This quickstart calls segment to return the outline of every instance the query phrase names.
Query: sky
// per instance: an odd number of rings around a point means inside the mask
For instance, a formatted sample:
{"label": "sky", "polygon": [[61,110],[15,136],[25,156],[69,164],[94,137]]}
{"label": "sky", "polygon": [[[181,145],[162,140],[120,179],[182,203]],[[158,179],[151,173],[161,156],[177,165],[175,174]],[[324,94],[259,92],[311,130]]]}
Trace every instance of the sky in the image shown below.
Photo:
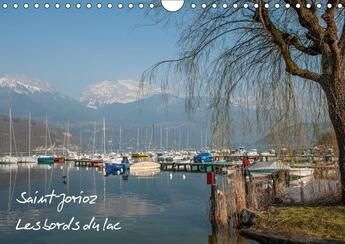
{"label": "sky", "polygon": [[[13,74],[19,74],[41,79],[48,82],[60,92],[78,99],[82,91],[87,85],[104,80],[138,80],[143,71],[157,62],[165,59],[175,57],[178,51],[176,44],[179,32],[172,26],[167,27],[161,24],[152,25],[153,17],[146,14],[150,11],[165,11],[161,9],[149,10],[146,4],[143,10],[137,8],[130,10],[128,8],[120,10],[114,6],[111,10],[105,8],[105,1],[102,9],[96,9],[95,5],[100,2],[89,1],[93,4],[92,9],[85,9],[86,2],[82,1],[83,9],[69,9],[61,8],[57,10],[51,6],[48,10],[43,8],[43,3],[49,2],[53,4],[57,1],[37,1],[42,4],[38,10],[33,8],[33,1],[27,1],[31,4],[28,10],[23,8],[23,1],[17,1],[21,4],[19,8],[14,10],[12,6],[6,9],[0,8],[0,75]],[[126,5],[131,1],[121,1]],[[6,1],[11,5],[14,1]],[[74,7],[76,2],[70,2]]]}

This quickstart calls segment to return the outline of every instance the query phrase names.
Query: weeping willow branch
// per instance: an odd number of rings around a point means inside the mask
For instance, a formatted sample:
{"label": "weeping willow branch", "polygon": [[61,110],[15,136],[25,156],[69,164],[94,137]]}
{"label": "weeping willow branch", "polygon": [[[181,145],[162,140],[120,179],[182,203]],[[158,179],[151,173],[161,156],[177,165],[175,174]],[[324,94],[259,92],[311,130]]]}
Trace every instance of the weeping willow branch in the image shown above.
{"label": "weeping willow branch", "polygon": [[[249,133],[253,130],[259,131],[261,135],[266,135],[268,131],[274,132],[272,142],[304,145],[311,142],[305,135],[312,129],[308,125],[312,124],[313,134],[318,135],[329,125],[329,118],[326,112],[328,108],[322,87],[325,81],[324,76],[331,76],[333,72],[344,72],[343,58],[345,46],[344,27],[344,10],[340,10],[335,7],[322,9],[317,9],[313,0],[310,9],[306,7],[307,1],[297,0],[274,1],[282,6],[289,2],[293,8],[268,9],[264,7],[264,3],[274,4],[270,1],[257,0],[247,8],[211,8],[213,2],[221,6],[221,1],[208,1],[205,9],[195,10],[195,13],[182,12],[176,15],[178,20],[183,14],[189,20],[183,24],[184,28],[178,42],[180,52],[177,58],[158,62],[143,73],[142,82],[160,81],[162,86],[183,87],[184,95],[188,98],[186,106],[188,112],[193,113],[201,104],[205,107],[205,98],[211,115],[211,122],[214,141],[218,148],[229,142],[228,135],[233,133],[233,122],[239,119],[248,127],[244,130]],[[334,71],[333,56],[329,56],[333,49],[342,59],[338,68]],[[246,108],[239,118],[233,118],[233,110],[237,105]],[[249,1],[238,0],[234,2],[241,6]],[[331,1],[334,6],[341,1]],[[253,110],[256,114],[255,118],[251,115]],[[253,8],[255,3],[259,4],[257,8]]]}

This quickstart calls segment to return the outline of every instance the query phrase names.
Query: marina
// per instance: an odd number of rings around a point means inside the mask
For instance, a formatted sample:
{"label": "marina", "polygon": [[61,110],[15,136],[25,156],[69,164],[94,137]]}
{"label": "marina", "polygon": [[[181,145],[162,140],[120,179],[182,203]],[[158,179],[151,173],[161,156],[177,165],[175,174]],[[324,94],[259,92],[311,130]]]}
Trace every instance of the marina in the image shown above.
{"label": "marina", "polygon": [[345,243],[345,0],[327,1],[212,1],[160,0],[137,2],[33,2],[19,3],[11,1],[0,4],[2,38],[0,68],[0,243],[19,244],[105,244],[109,243],[132,244],[221,244],[296,243]]}
{"label": "marina", "polygon": [[[66,205],[62,214],[58,215],[50,210],[56,206],[47,205],[33,218],[26,215],[25,221],[30,222],[42,218],[43,215],[56,220],[69,218],[73,215],[83,216],[78,221],[87,221],[86,216],[97,213],[98,222],[110,214],[117,217],[112,221],[119,221],[122,227],[127,232],[118,232],[113,237],[114,241],[138,242],[140,238],[148,238],[146,234],[151,228],[160,228],[159,239],[172,244],[177,240],[175,235],[165,235],[173,229],[181,234],[187,233],[200,243],[205,243],[210,238],[217,240],[227,239],[231,241],[247,243],[256,243],[255,241],[236,235],[221,234],[213,227],[212,220],[200,213],[207,211],[212,204],[209,200],[216,188],[221,192],[223,182],[228,181],[238,172],[243,172],[242,164],[231,162],[225,162],[219,163],[220,158],[213,162],[195,162],[197,154],[191,159],[186,161],[179,158],[175,161],[158,162],[148,161],[147,156],[141,159],[129,157],[128,168],[123,168],[123,163],[116,163],[120,155],[116,155],[114,163],[106,163],[108,156],[103,159],[97,159],[98,165],[91,164],[91,159],[70,159],[52,163],[51,157],[41,157],[44,163],[32,163],[0,164],[0,174],[3,182],[0,188],[0,195],[3,199],[8,198],[8,204],[0,207],[0,220],[5,221],[6,225],[0,225],[0,231],[7,233],[5,240],[10,242],[18,240],[16,232],[7,226],[15,225],[14,220],[18,218],[22,211],[27,211],[15,202],[15,198],[19,196],[20,192],[25,191],[32,194],[36,191],[48,194],[53,188],[55,192],[63,192],[70,194],[76,194],[81,191],[90,194],[97,194],[98,198],[96,206],[91,208],[77,208],[72,205]],[[287,194],[294,199],[301,199],[299,191],[301,181],[308,187],[314,182],[310,179],[313,171],[306,172],[306,167],[283,168],[278,164],[271,164],[272,161],[264,162],[252,162],[252,182],[258,187],[275,194],[273,190],[280,184],[280,171],[291,170],[290,174],[298,175],[297,181],[291,178],[290,187]],[[8,209],[17,208],[11,219],[5,219]],[[51,236],[45,236],[46,240],[58,239],[62,237],[53,231]],[[29,233],[21,235],[21,240],[37,240],[36,237],[30,237]],[[88,233],[78,234],[79,239],[88,238]],[[309,197],[308,188],[305,189],[303,198]],[[106,231],[104,235],[97,235],[100,239],[109,237]],[[314,166],[309,166],[308,170],[319,170]],[[138,226],[134,225],[139,219],[142,224]],[[180,215],[172,214],[173,211],[179,212]],[[162,222],[166,223],[165,227],[160,226]],[[137,234],[128,236],[128,232]],[[188,243],[188,238],[181,242]],[[332,166],[324,166],[331,170]],[[262,166],[257,168],[256,163]]]}
{"label": "marina", "polygon": [[[57,145],[53,139],[47,115],[43,124],[44,134],[40,139],[39,146],[32,146],[32,121],[30,112],[26,123],[28,134],[19,151],[14,127],[11,108],[9,114],[9,135],[6,150],[0,154],[0,197],[8,201],[0,203],[0,233],[6,233],[5,240],[10,243],[39,242],[41,236],[25,233],[18,238],[15,229],[9,226],[20,226],[20,232],[37,220],[50,224],[46,230],[57,224],[63,225],[67,219],[71,223],[82,223],[99,232],[98,223],[109,226],[112,230],[121,225],[114,237],[109,235],[103,226],[104,234],[79,233],[73,237],[68,231],[66,236],[54,231],[52,236],[43,234],[45,240],[49,242],[64,241],[67,235],[72,241],[74,237],[87,243],[90,237],[106,241],[111,240],[122,243],[138,243],[143,239],[148,243],[177,243],[257,243],[249,237],[239,234],[238,226],[247,225],[242,218],[242,211],[258,211],[265,210],[274,204],[305,204],[337,198],[339,194],[339,170],[337,164],[338,159],[331,146],[315,145],[303,148],[289,148],[276,146],[275,148],[237,145],[217,149],[209,145],[202,135],[200,146],[190,147],[190,133],[186,133],[186,144],[181,146],[181,128],[175,128],[175,141],[169,142],[174,135],[165,127],[165,145],[163,145],[163,128],[159,126],[159,143],[154,141],[155,125],[151,126],[151,137],[148,127],[144,129],[135,128],[136,134],[129,145],[123,138],[124,128],[120,124],[118,142],[113,141],[104,117],[97,127],[95,121],[91,127],[88,147],[82,143],[82,127],[80,123],[79,142],[73,142],[70,120],[66,124],[66,131],[62,133],[62,140]],[[18,196],[28,195],[28,199],[39,193],[49,194],[53,191],[65,195],[83,193],[93,194],[98,199],[94,206],[83,207],[67,206],[60,215],[53,211],[55,206],[49,204],[39,209],[29,205],[30,214],[24,214],[25,208],[16,201]],[[153,238],[147,235],[154,229],[160,229]],[[178,236],[184,233],[188,238],[182,241]],[[143,144],[140,132],[145,134]],[[179,235],[171,234],[171,230],[177,231]],[[112,144],[119,144],[116,150]],[[26,216],[22,223],[21,215]],[[141,226],[136,226],[138,219]]]}
{"label": "marina", "polygon": [[198,173],[216,172],[218,174],[228,174],[234,170],[243,168],[243,162],[244,158],[248,158],[250,165],[249,170],[253,173],[272,173],[278,170],[288,169],[291,174],[302,177],[313,174],[313,168],[331,164],[337,159],[327,151],[326,154],[295,155],[258,153],[254,156],[247,156],[248,154],[244,152],[240,156],[235,149],[233,154],[215,151],[215,150],[196,152],[198,151],[185,151],[158,152],[120,153],[114,153],[91,155],[85,153],[73,152],[53,156],[45,155],[34,155],[17,157],[8,155],[0,157],[0,164],[22,164],[29,163],[46,164],[50,165],[55,164],[62,164],[72,162],[75,167],[89,167],[104,168],[106,164],[121,164],[125,157],[131,167],[141,168],[140,162],[146,162],[154,164],[156,169],[158,168],[163,171],[176,171]]}

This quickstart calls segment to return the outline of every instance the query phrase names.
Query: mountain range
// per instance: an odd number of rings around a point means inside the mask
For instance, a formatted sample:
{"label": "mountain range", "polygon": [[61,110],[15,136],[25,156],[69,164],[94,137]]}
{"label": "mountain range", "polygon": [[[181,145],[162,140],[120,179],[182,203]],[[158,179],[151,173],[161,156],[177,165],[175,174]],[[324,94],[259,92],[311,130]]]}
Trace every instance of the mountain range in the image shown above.
{"label": "mountain range", "polygon": [[16,117],[26,117],[30,111],[32,117],[43,120],[47,116],[49,120],[55,123],[64,123],[68,120],[75,122],[96,121],[104,117],[110,122],[147,123],[156,123],[174,121],[187,118],[182,112],[184,110],[184,99],[179,98],[168,94],[161,94],[158,88],[145,86],[143,90],[143,94],[139,95],[141,91],[139,82],[131,81],[119,81],[117,82],[105,81],[88,86],[82,93],[80,100],[74,99],[58,92],[48,83],[35,79],[17,75],[0,77],[0,114],[7,114],[10,107]]}
{"label": "mountain range", "polygon": [[[139,82],[129,80],[125,81],[103,81],[89,86],[82,92],[79,100],[71,98],[55,90],[49,83],[33,78],[17,75],[8,75],[0,77],[0,114],[7,115],[11,107],[13,116],[21,118],[27,117],[29,112],[34,119],[43,121],[47,118],[50,124],[54,124],[59,127],[65,128],[68,120],[70,124],[70,129],[73,134],[79,135],[80,125],[87,129],[89,134],[83,136],[89,139],[89,144],[94,121],[101,122],[104,117],[107,123],[107,128],[111,125],[122,125],[127,127],[127,135],[136,145],[137,128],[142,127],[150,128],[153,125],[174,128],[180,127],[185,131],[189,131],[191,136],[190,141],[190,145],[200,146],[201,140],[205,140],[206,129],[208,124],[210,123],[206,105],[195,112],[192,120],[189,119],[185,110],[186,99],[169,94],[162,94],[159,88],[145,85],[143,89],[140,88]],[[237,134],[233,136],[232,141],[236,143],[246,143],[240,132],[241,124],[238,120],[235,125]],[[239,104],[234,107],[234,117],[239,117],[244,110]],[[177,138],[175,133],[175,137],[169,136],[169,143],[176,142]],[[204,130],[204,139],[200,138],[202,133]],[[158,142],[160,138],[153,138]]]}
{"label": "mountain range", "polygon": [[129,80],[110,81],[106,80],[101,82],[90,85],[82,92],[80,100],[81,101],[87,104],[87,107],[97,109],[105,105],[113,104],[118,103],[122,104],[126,103],[133,102],[141,98],[149,97],[155,94],[160,94],[160,89],[155,87],[151,85],[142,85],[138,82]]}

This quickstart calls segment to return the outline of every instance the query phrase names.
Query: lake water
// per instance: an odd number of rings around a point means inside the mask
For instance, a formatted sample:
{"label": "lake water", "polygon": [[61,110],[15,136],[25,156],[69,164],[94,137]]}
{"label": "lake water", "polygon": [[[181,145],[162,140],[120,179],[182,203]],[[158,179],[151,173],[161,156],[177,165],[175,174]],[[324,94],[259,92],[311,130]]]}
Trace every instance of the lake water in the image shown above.
{"label": "lake water", "polygon": [[[209,219],[209,203],[211,188],[206,183],[206,175],[186,173],[184,178],[182,173],[161,172],[152,176],[140,177],[130,175],[127,180],[120,176],[105,176],[94,168],[76,168],[72,164],[63,166],[31,166],[25,165],[0,167],[0,230],[1,236],[0,243],[103,243],[196,243],[217,243],[222,238],[217,235],[213,234]],[[57,206],[63,198],[54,198],[51,204],[20,204],[15,199],[22,200],[21,193],[26,192],[32,196],[41,196],[52,192],[53,189],[56,194],[77,195],[97,195],[96,204],[65,204],[61,212],[57,212]],[[22,227],[27,223],[34,225],[38,220],[42,223],[47,219],[47,223],[68,222],[75,216],[73,224],[78,220],[81,226],[88,224],[93,217],[101,227],[100,231],[92,230],[85,231],[61,230],[15,230],[19,220]],[[120,230],[101,231],[106,218],[113,224],[119,222]],[[235,243],[248,243],[252,242],[239,237],[225,241]]]}

